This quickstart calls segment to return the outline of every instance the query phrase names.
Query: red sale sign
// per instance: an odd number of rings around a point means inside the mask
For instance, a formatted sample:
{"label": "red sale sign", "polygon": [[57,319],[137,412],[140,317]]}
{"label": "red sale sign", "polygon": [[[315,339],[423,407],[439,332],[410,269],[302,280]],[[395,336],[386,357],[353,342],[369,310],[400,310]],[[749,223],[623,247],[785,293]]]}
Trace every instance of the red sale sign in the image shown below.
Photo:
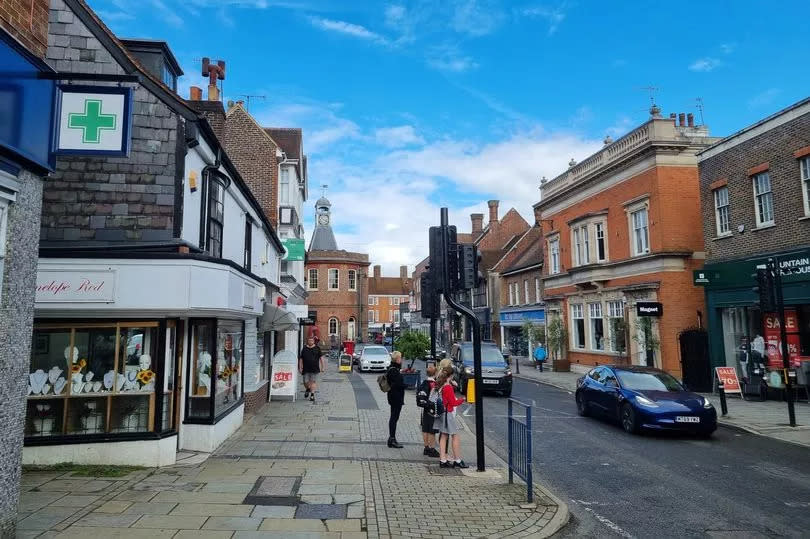
{"label": "red sale sign", "polygon": [[733,367],[716,367],[716,375],[719,382],[723,384],[725,393],[741,393],[741,390],[739,380],[737,376],[736,369]]}
{"label": "red sale sign", "polygon": [[[776,313],[766,313],[763,318],[764,336],[766,343],[766,354],[769,369],[780,369],[784,368],[782,353],[779,318]],[[788,356],[790,360],[790,366],[797,368],[800,366],[800,341],[797,314],[795,309],[785,309],[785,330],[787,338]]]}

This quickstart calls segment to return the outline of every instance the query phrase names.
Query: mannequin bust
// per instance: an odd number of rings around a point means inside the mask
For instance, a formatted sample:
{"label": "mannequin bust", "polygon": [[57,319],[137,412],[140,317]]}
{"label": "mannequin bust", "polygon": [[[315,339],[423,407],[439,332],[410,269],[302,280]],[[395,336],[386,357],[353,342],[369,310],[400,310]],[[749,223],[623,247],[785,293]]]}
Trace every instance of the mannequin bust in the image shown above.
{"label": "mannequin bust", "polygon": [[142,354],[139,359],[139,362],[140,370],[145,371],[150,369],[151,365],[151,356],[148,354]]}
{"label": "mannequin bust", "polygon": [[78,348],[74,346],[73,349],[72,358],[70,351],[71,346],[67,346],[64,351],[64,357],[72,363],[76,363],[78,360],[79,352]]}

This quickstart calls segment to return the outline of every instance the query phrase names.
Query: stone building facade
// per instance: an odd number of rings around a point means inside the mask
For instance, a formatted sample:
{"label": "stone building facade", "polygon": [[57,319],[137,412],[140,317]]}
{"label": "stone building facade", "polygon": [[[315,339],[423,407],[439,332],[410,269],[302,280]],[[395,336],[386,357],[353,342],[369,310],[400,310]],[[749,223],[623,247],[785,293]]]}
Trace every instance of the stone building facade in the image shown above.
{"label": "stone building facade", "polygon": [[0,4],[0,55],[4,59],[0,68],[0,79],[6,89],[22,89],[19,94],[6,90],[3,98],[17,116],[21,127],[10,129],[6,123],[14,120],[7,115],[0,116],[0,363],[0,400],[3,404],[0,412],[0,537],[11,537],[15,535],[25,418],[34,305],[39,227],[44,179],[53,168],[53,157],[50,153],[53,81],[39,78],[39,74],[48,74],[54,71],[43,61],[47,44],[48,18],[48,1],[28,2],[12,0]]}

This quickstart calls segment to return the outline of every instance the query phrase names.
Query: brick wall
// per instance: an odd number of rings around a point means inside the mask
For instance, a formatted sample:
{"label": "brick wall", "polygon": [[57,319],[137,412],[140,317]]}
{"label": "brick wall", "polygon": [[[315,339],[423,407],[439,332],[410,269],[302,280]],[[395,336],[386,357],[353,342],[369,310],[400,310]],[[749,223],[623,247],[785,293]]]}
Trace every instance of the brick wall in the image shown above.
{"label": "brick wall", "polygon": [[[328,261],[316,261],[308,260],[305,275],[308,283],[310,269],[318,269],[318,290],[308,290],[308,309],[317,311],[317,320],[316,325],[322,340],[327,342],[329,338],[328,325],[329,318],[336,317],[340,323],[340,340],[345,340],[348,321],[351,316],[356,320],[357,334],[365,340],[368,326],[368,287],[365,279],[361,281],[358,276],[358,291],[348,291],[348,270],[352,269],[359,272],[367,273],[367,263]],[[339,290],[328,290],[328,270],[332,268],[337,268],[339,272]],[[358,327],[361,317],[358,309],[362,307],[362,328]]]}
{"label": "brick wall", "polygon": [[[542,279],[540,282],[540,298],[536,294],[535,279],[541,279],[541,273],[540,269],[533,269],[502,277],[500,291],[500,305],[503,307],[511,307],[528,304],[533,304],[542,301],[543,287]],[[513,284],[517,284],[519,289],[520,298],[520,302],[512,305],[509,302],[509,286]],[[528,280],[529,290],[529,298],[528,303],[524,295],[524,280]]]}
{"label": "brick wall", "polygon": [[[810,114],[804,114],[782,125],[761,134],[700,162],[700,192],[703,210],[702,214],[703,228],[708,261],[716,261],[762,253],[779,251],[810,244],[810,219],[805,219],[798,159],[792,155],[795,151],[810,145]],[[767,162],[773,195],[774,227],[757,230],[753,186],[748,170]],[[729,200],[729,221],[731,236],[717,239],[713,195],[711,184],[723,180],[727,181]],[[744,232],[737,231],[740,225],[744,226]]]}
{"label": "brick wall", "polygon": [[513,207],[506,213],[502,219],[489,223],[489,229],[479,244],[479,250],[495,250],[502,249],[507,242],[515,235],[522,235],[528,230],[529,225]]}
{"label": "brick wall", "polygon": [[278,220],[277,202],[278,198],[278,159],[275,152],[278,148],[264,131],[240,105],[236,105],[228,111],[225,126],[226,151],[250,189],[259,202],[265,214],[274,226],[277,226]]}
{"label": "brick wall", "polygon": [[[0,26],[24,45],[27,49],[40,58],[44,58],[48,42],[48,31],[49,17],[48,0],[3,0],[0,4]],[[70,22],[66,19],[73,14],[61,14],[61,21],[58,14],[52,14],[50,20],[55,23]]]}
{"label": "brick wall", "polygon": [[266,382],[253,392],[245,392],[245,407],[244,411],[246,414],[251,413],[255,413],[263,407],[267,403],[269,390],[269,382]]}
{"label": "brick wall", "polygon": [[[41,242],[79,241],[86,242],[162,241],[173,238],[175,202],[176,157],[180,119],[168,106],[142,87],[137,87],[134,94],[131,152],[129,157],[115,158],[59,157],[55,172],[46,183],[42,211]],[[50,18],[69,22],[51,24],[47,60],[56,70],[98,73],[124,73],[122,69],[85,26],[68,9],[61,0],[53,0]]]}

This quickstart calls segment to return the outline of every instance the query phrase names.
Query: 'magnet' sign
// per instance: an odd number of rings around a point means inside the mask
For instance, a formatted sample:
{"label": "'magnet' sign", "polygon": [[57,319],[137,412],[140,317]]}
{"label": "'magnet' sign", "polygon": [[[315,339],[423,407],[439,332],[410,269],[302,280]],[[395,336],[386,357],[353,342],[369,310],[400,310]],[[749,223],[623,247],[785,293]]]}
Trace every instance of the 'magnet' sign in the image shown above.
{"label": "'magnet' sign", "polygon": [[115,303],[115,271],[107,271],[89,270],[87,271],[39,271],[37,275],[35,300],[37,303],[86,302]]}

